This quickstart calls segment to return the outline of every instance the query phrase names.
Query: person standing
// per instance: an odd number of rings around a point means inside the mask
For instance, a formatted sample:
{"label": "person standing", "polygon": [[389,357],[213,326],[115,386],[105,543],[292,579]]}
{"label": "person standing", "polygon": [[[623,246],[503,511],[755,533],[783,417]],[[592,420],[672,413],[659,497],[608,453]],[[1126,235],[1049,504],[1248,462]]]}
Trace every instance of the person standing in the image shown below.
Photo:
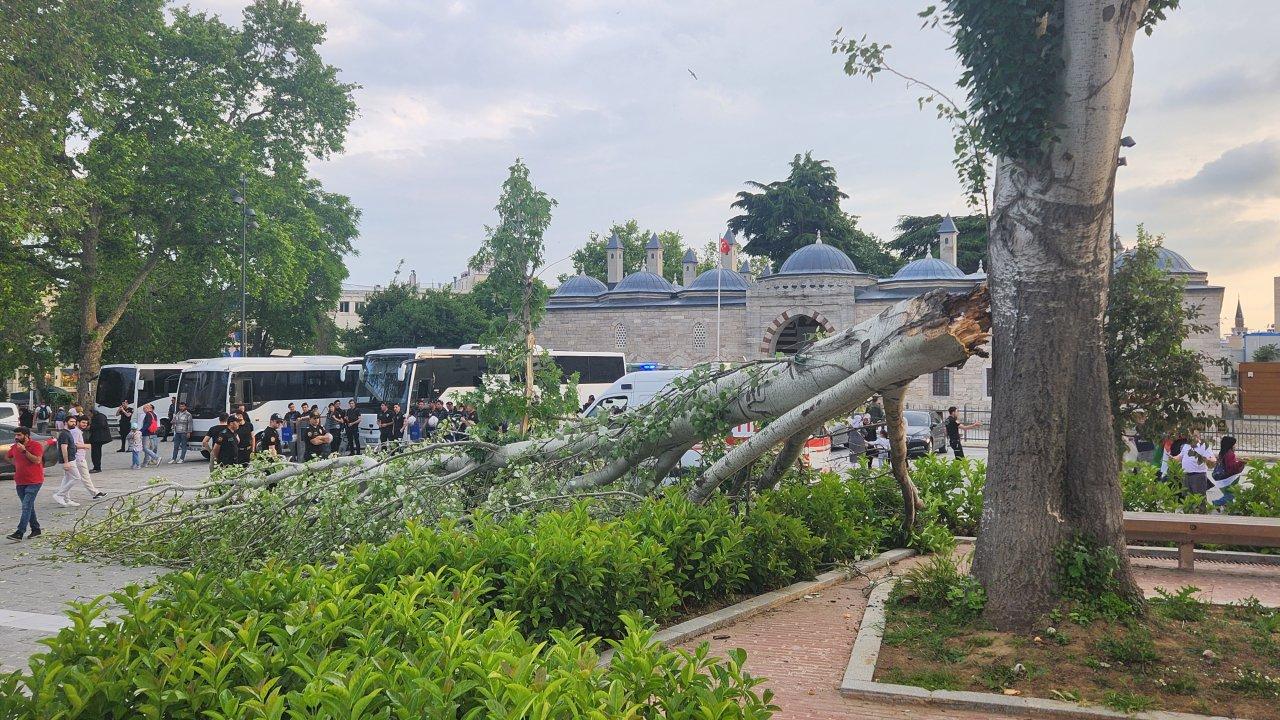
{"label": "person standing", "polygon": [[212,458],[215,465],[222,466],[229,466],[241,464],[241,450],[240,421],[238,415],[232,414],[227,417],[225,426],[218,434],[217,438],[213,441]]}
{"label": "person standing", "polygon": [[220,439],[222,434],[226,429],[230,415],[226,413],[220,413],[219,418],[219,422],[208,431],[202,441],[202,450],[208,453],[209,460],[211,468],[217,463],[214,450],[214,446]]}
{"label": "person standing", "polygon": [[270,417],[267,427],[258,433],[255,439],[256,452],[279,457],[282,453],[280,429],[284,422],[280,414],[274,414]]}
{"label": "person standing", "polygon": [[867,407],[867,413],[870,417],[873,424],[880,425],[885,422],[885,413],[881,396],[874,395]]}
{"label": "person standing", "polygon": [[127,440],[128,449],[132,455],[131,469],[137,470],[144,467],[145,460],[144,449],[144,442],[139,428],[135,427],[131,427]]}
{"label": "person standing", "polygon": [[291,424],[299,419],[300,415],[296,408],[295,403],[291,402],[287,404],[287,411],[283,417],[284,424]]}
{"label": "person standing", "polygon": [[399,441],[403,439],[406,416],[399,403],[394,403],[392,407],[391,418],[391,440],[395,441]]}
{"label": "person standing", "polygon": [[345,413],[341,407],[341,402],[335,400],[327,406],[323,422],[325,429],[331,435],[330,454],[336,454],[340,452],[343,434],[342,429],[345,422]]}
{"label": "person standing", "polygon": [[359,430],[359,424],[361,415],[354,399],[350,399],[345,414],[345,431],[347,438],[348,451],[349,455],[356,455],[361,453]]}
{"label": "person standing", "polygon": [[46,402],[42,400],[35,410],[34,414],[36,426],[35,427],[36,432],[42,434],[48,434],[49,429],[53,416],[53,411]]}
{"label": "person standing", "polygon": [[102,455],[104,446],[111,443],[113,439],[108,418],[105,414],[95,409],[87,414],[90,418],[89,440],[90,446],[90,454],[92,467],[90,473],[101,473]]}
{"label": "person standing", "polygon": [[143,450],[144,454],[143,467],[148,465],[159,466],[158,436],[159,424],[158,417],[154,411],[154,405],[149,403],[141,407],[142,413],[138,424],[143,440]]}
{"label": "person standing", "polygon": [[963,424],[959,422],[958,415],[958,408],[952,405],[948,410],[947,418],[944,424],[947,438],[956,459],[961,459],[965,457],[961,439],[961,431],[973,429],[980,427],[980,423]]}
{"label": "person standing", "polygon": [[[77,445],[76,463],[79,476],[90,493],[92,498],[96,500],[105,497],[106,493],[98,489],[90,476],[89,455],[91,448],[89,441],[91,418],[88,414],[80,415],[75,426],[68,429]],[[65,497],[66,493],[60,493]]]}
{"label": "person standing", "polygon": [[57,438],[57,448],[59,460],[63,469],[63,477],[59,488],[53,495],[53,500],[64,507],[76,507],[80,504],[69,498],[67,494],[77,482],[84,486],[88,493],[88,488],[84,481],[79,475],[79,470],[76,463],[77,447],[74,437],[69,429],[60,432]]}
{"label": "person standing", "polygon": [[15,438],[8,451],[8,459],[14,467],[14,481],[21,508],[18,525],[15,532],[6,537],[12,541],[21,541],[29,526],[31,531],[27,539],[36,538],[42,531],[35,511],[35,499],[44,481],[43,453],[44,448],[41,443],[31,438],[30,427],[22,426],[17,428],[14,433]]}
{"label": "person standing", "polygon": [[185,462],[185,458],[189,445],[189,436],[192,429],[194,419],[185,402],[176,403],[177,410],[173,413],[170,424],[170,428],[173,433],[173,449],[170,464],[181,464]]}
{"label": "person standing", "polygon": [[320,416],[312,414],[307,419],[307,424],[301,430],[301,436],[303,448],[303,463],[317,457],[324,457],[327,453],[329,444],[332,440],[331,435],[320,425]]}
{"label": "person standing", "polygon": [[1222,492],[1222,496],[1212,502],[1215,507],[1225,506],[1233,500],[1234,494],[1227,489],[1238,481],[1245,469],[1245,461],[1237,457],[1234,449],[1237,443],[1237,438],[1228,435],[1221,438],[1216,464],[1212,476],[1212,484]]}
{"label": "person standing", "polygon": [[117,411],[118,423],[118,427],[120,435],[121,445],[118,452],[126,452],[126,443],[132,424],[133,409],[129,405],[129,400],[123,400]]}
{"label": "person standing", "polygon": [[1194,428],[1191,432],[1188,440],[1171,459],[1181,462],[1184,473],[1184,488],[1189,494],[1198,496],[1203,500],[1211,484],[1209,477],[1209,471],[1217,463],[1217,457],[1213,450],[1203,441],[1200,430]]}
{"label": "person standing", "polygon": [[21,405],[19,408],[19,419],[18,421],[20,426],[30,427],[34,425],[34,411],[27,405]]}
{"label": "person standing", "polygon": [[237,414],[236,417],[240,419],[239,427],[235,429],[236,439],[238,450],[238,457],[237,464],[244,466],[248,466],[256,446],[255,443],[256,440],[252,432],[252,424],[246,420],[244,414]]}
{"label": "person standing", "polygon": [[381,402],[376,418],[379,431],[379,446],[383,445],[389,442],[392,436],[392,431],[393,415],[390,407],[387,402]]}
{"label": "person standing", "polygon": [[254,426],[251,420],[245,404],[241,403],[237,405],[236,413],[240,416],[242,428],[247,428],[250,433],[252,433]]}
{"label": "person standing", "polygon": [[66,428],[66,423],[67,413],[65,407],[59,406],[55,412],[54,418],[55,422],[55,429],[60,431]]}

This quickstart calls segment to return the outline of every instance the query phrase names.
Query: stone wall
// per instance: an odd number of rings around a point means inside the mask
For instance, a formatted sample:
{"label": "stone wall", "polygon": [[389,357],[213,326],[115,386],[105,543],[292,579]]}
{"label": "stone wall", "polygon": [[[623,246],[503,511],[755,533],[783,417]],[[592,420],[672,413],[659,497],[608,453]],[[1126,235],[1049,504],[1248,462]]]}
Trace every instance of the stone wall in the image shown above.
{"label": "stone wall", "polygon": [[[555,350],[624,352],[628,362],[650,361],[685,367],[716,360],[716,308],[712,307],[687,307],[671,306],[652,308],[555,308],[548,311],[536,333],[538,343],[543,347]],[[738,305],[722,308],[720,316],[721,358],[727,361],[738,361],[757,358],[756,349],[744,329],[746,307]]]}
{"label": "stone wall", "polygon": [[812,275],[789,277],[775,274],[755,283],[748,292],[746,321],[753,358],[769,357],[776,350],[776,333],[792,318],[803,315],[813,318],[829,332],[837,332],[856,324],[854,290],[857,281],[850,276],[836,275]]}

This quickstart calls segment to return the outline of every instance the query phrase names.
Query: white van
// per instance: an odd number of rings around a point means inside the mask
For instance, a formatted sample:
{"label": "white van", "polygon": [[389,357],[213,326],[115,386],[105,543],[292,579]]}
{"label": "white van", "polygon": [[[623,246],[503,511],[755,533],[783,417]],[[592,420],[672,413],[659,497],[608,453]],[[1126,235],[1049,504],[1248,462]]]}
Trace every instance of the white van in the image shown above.
{"label": "white van", "polygon": [[616,414],[645,404],[665,389],[677,378],[689,374],[690,370],[661,370],[639,371],[625,374],[605,390],[583,414],[587,417],[593,417],[601,413]]}

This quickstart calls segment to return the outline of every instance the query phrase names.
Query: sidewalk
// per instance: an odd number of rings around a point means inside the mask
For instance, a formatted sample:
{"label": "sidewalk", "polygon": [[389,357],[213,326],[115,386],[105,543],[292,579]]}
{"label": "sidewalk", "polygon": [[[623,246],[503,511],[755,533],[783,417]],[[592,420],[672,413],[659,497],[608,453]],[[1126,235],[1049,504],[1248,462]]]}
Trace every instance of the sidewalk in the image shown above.
{"label": "sidewalk", "polygon": [[[774,717],[778,720],[826,720],[834,718],[957,720],[982,720],[991,714],[908,705],[844,699],[837,693],[867,603],[864,594],[869,582],[864,578],[858,578],[684,643],[680,647],[692,649],[706,641],[715,655],[737,647],[747,651],[747,669],[754,675],[769,678],[766,686],[775,692],[774,703],[782,709]],[[1176,571],[1176,561],[1133,559],[1138,582],[1149,595],[1157,586],[1172,590],[1185,585],[1194,585],[1207,592],[1215,603],[1231,602],[1253,595],[1267,605],[1280,606],[1280,567],[1198,562],[1194,573]],[[900,575],[921,559],[914,557],[887,570]],[[875,578],[884,577],[886,570],[871,575]]]}

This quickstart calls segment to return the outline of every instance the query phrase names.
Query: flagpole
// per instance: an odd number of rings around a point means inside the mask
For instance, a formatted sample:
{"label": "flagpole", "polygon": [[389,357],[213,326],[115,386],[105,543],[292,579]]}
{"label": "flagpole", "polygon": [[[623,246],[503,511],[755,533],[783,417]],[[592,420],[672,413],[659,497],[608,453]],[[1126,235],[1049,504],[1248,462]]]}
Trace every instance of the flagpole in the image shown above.
{"label": "flagpole", "polygon": [[[718,364],[721,356],[721,283],[722,273],[717,271],[717,286],[716,325],[716,334],[717,338],[716,345],[716,360]],[[717,268],[719,270],[724,268]]]}

